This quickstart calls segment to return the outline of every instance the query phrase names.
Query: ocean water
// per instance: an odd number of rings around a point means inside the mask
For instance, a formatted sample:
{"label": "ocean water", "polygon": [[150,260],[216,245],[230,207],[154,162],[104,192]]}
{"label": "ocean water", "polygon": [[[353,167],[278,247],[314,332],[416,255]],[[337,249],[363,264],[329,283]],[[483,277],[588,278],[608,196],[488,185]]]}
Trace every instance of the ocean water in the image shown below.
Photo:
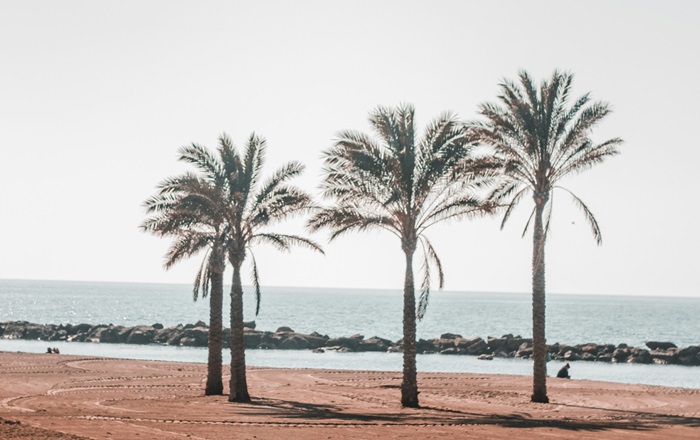
{"label": "ocean water", "polygon": [[[0,321],[24,320],[39,323],[78,323],[128,325],[161,323],[166,326],[208,320],[208,303],[206,299],[193,302],[189,285],[0,280]],[[680,346],[700,344],[700,329],[697,318],[700,313],[700,299],[693,298],[563,295],[549,294],[547,301],[547,342],[578,343],[622,343],[642,347],[647,340],[671,341]],[[381,290],[263,287],[261,312],[255,317],[253,293],[247,288],[244,295],[244,319],[256,321],[258,329],[273,331],[283,325],[304,333],[318,332],[332,337],[362,334],[367,337],[378,336],[394,340],[401,338],[402,291]],[[531,337],[531,306],[529,294],[444,292],[433,291],[426,318],[418,324],[418,338],[435,338],[448,331],[466,336],[499,336],[509,333]],[[367,370],[401,370],[401,354],[377,353],[325,353],[249,350],[246,355],[250,365],[289,367],[341,368]],[[574,378],[700,388],[700,367],[632,365],[617,365],[577,362],[571,367]],[[193,348],[50,342],[64,353],[148,359],[206,362],[206,350]],[[509,374],[531,374],[531,361],[500,359],[487,362],[466,356],[419,355],[418,366],[423,371],[462,371]],[[0,339],[0,350],[43,352],[48,343],[41,341],[10,341]]]}

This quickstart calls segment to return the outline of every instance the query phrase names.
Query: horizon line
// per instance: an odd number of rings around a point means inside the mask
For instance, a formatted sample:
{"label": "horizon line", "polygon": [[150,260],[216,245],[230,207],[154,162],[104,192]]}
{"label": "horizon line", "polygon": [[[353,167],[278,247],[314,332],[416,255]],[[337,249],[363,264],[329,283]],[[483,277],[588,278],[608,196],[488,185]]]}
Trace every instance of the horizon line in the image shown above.
{"label": "horizon line", "polygon": [[[107,284],[130,284],[163,285],[188,286],[192,283],[178,282],[129,281],[80,280],[5,278],[0,277],[0,281],[29,282],[47,282],[80,283]],[[681,299],[700,299],[700,294],[694,295],[691,294],[687,295],[680,294],[668,295],[664,295],[652,293],[595,293],[565,292],[547,292],[547,295],[577,296],[612,297],[631,297]],[[303,289],[313,289],[318,290],[323,289],[346,290],[378,291],[393,292],[403,292],[401,288],[354,287],[324,286],[301,286],[279,285],[269,285],[261,288],[280,288]],[[531,295],[531,292],[518,291],[476,290],[461,290],[439,289],[431,289],[431,293],[437,292],[451,294],[455,293],[478,294],[500,294]],[[243,288],[250,288],[253,286],[244,284]]]}

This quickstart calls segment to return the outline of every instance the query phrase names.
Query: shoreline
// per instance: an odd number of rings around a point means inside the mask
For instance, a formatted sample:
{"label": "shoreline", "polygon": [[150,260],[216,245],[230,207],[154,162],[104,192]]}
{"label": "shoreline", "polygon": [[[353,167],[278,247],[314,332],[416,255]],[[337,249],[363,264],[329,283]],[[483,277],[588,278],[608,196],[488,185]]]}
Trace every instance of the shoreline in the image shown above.
{"label": "shoreline", "polygon": [[400,372],[250,367],[248,371],[250,390],[255,402],[243,405],[228,403],[226,396],[203,397],[206,365],[177,362],[144,361],[82,356],[30,354],[0,352],[0,373],[5,381],[0,393],[0,419],[22,422],[19,426],[0,423],[0,429],[23,427],[44,429],[91,438],[170,438],[189,435],[215,439],[230,438],[233,428],[240,438],[306,438],[310,439],[403,438],[443,438],[447,436],[463,438],[516,438],[552,435],[562,438],[631,438],[643,432],[646,438],[696,438],[700,423],[700,390],[548,378],[551,405],[529,403],[531,378],[522,376],[463,373],[419,373],[421,409],[403,409],[399,403]]}
{"label": "shoreline", "polygon": [[[40,324],[23,321],[0,322],[0,338],[9,339],[100,343],[117,344],[182,346],[187,347],[207,347],[209,328],[205,322],[165,327],[161,324],[128,326],[99,324]],[[548,345],[553,360],[668,365],[700,366],[700,344],[681,348],[669,341],[646,341],[646,348],[631,347],[624,343],[612,344],[585,343],[572,345],[558,342]],[[299,333],[288,327],[279,327],[275,332],[255,330],[255,321],[245,323],[244,336],[245,349],[311,350],[318,353],[329,351],[344,352],[402,352],[402,340],[394,341],[377,336],[367,338],[359,333],[351,336],[332,337],[316,332],[309,334]],[[459,355],[476,356],[487,361],[496,358],[514,358],[529,359],[532,354],[532,339],[511,334],[483,339],[479,336],[466,338],[459,334],[444,333],[438,338],[417,340],[417,354]],[[228,348],[230,329],[223,328],[224,349]]]}

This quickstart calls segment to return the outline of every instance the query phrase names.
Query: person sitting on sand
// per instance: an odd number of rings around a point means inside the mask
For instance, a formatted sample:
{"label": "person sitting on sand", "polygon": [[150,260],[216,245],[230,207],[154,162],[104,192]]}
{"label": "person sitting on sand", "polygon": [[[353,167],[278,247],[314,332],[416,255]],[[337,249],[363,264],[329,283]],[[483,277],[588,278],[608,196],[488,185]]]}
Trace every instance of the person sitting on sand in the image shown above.
{"label": "person sitting on sand", "polygon": [[58,348],[56,347],[53,348],[53,353],[56,354],[60,354],[60,352]]}
{"label": "person sitting on sand", "polygon": [[47,352],[47,354],[51,354],[53,353],[53,349],[50,347],[48,347],[47,350],[46,354]]}
{"label": "person sitting on sand", "polygon": [[559,378],[564,378],[569,379],[571,378],[569,374],[570,363],[569,365],[568,361],[559,371],[557,374],[558,379]]}

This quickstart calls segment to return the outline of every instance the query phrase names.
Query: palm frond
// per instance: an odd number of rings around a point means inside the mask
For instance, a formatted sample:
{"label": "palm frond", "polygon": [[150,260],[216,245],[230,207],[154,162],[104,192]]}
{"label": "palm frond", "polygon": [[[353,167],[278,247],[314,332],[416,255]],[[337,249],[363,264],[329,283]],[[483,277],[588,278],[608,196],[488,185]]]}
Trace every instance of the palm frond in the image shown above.
{"label": "palm frond", "polygon": [[594,216],[585,203],[572,192],[564,187],[557,186],[556,188],[561,189],[567,192],[572,198],[574,202],[584,213],[584,215],[591,228],[591,231],[598,245],[602,245],[602,234],[599,226]]}
{"label": "palm frond", "polygon": [[261,290],[260,285],[259,274],[255,257],[251,250],[250,255],[251,253],[252,267],[252,277],[254,288],[255,295],[256,307],[255,315],[258,316],[260,308],[261,302]]}
{"label": "palm frond", "polygon": [[399,229],[400,225],[395,224],[392,219],[384,216],[365,213],[352,206],[344,207],[340,206],[335,208],[328,208],[322,209],[312,216],[307,225],[311,231],[317,231],[323,228],[327,228],[331,230],[331,235],[328,240],[332,241],[346,233],[353,231],[362,231],[374,228],[378,228],[390,231],[401,238]]}
{"label": "palm frond", "polygon": [[441,262],[435,250],[429,240],[423,236],[420,241],[423,249],[424,262],[423,263],[423,278],[417,311],[417,316],[418,320],[422,320],[424,317],[429,303],[430,289],[430,284],[431,278],[430,274],[431,270],[431,265],[434,265],[437,271],[438,277],[438,286],[441,290],[444,286],[444,274]]}
{"label": "palm frond", "polygon": [[194,255],[206,249],[209,245],[211,237],[191,231],[184,231],[182,235],[176,237],[176,239],[168,250],[165,257],[164,266],[166,270],[171,268],[175,264],[183,259]]}
{"label": "palm frond", "polygon": [[526,234],[528,230],[532,220],[535,214],[536,209],[534,207],[526,223],[522,233],[521,238],[525,237]]}
{"label": "palm frond", "polygon": [[179,160],[188,163],[192,164],[211,181],[215,181],[220,174],[220,163],[217,157],[212,154],[207,148],[195,143],[193,143],[187,146],[184,146],[179,149]]}
{"label": "palm frond", "polygon": [[290,251],[292,246],[304,247],[324,254],[322,247],[314,241],[305,237],[300,236],[275,233],[259,233],[252,236],[252,241],[262,243],[270,244],[282,251]]}
{"label": "palm frond", "polygon": [[193,301],[197,302],[200,289],[202,290],[202,298],[206,297],[206,293],[208,292],[207,286],[208,287],[207,277],[204,273],[208,270],[209,262],[209,251],[207,250],[204,256],[203,260],[197,273],[195,279],[193,290]]}
{"label": "palm frond", "polygon": [[515,208],[525,194],[529,191],[529,187],[522,187],[512,198],[508,203],[501,222],[500,228],[503,229],[507,221]]}

